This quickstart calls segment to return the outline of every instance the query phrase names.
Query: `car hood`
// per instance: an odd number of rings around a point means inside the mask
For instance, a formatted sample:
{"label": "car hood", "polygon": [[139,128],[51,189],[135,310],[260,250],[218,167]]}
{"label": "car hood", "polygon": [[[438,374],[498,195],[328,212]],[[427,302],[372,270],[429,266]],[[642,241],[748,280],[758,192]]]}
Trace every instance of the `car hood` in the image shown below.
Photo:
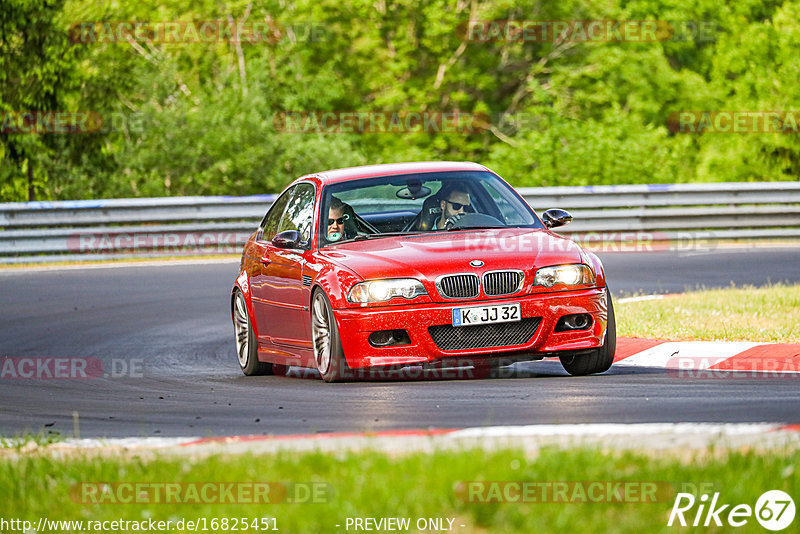
{"label": "car hood", "polygon": [[[571,263],[588,263],[581,248],[572,241],[544,230],[525,228],[505,228],[498,229],[439,232],[419,235],[388,237],[347,243],[322,249],[321,254],[330,260],[348,268],[365,279],[411,277],[432,282],[439,276],[450,273],[481,272],[498,269],[520,269],[529,272],[543,266]],[[482,267],[474,267],[469,264],[474,260],[485,262]]]}

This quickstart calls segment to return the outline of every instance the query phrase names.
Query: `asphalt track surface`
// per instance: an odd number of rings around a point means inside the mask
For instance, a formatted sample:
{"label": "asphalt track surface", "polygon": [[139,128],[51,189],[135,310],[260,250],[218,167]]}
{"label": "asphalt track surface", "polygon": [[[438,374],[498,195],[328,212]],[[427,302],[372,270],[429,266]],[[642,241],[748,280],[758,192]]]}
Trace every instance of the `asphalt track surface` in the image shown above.
{"label": "asphalt track surface", "polygon": [[[222,263],[145,266],[60,270],[0,271],[0,357],[75,357],[102,360],[104,373],[122,374],[91,379],[0,379],[0,435],[13,435],[28,432],[73,436],[74,413],[78,414],[81,437],[208,436],[255,434],[282,434],[557,423],[728,422],[800,422],[800,380],[681,380],[654,369],[618,368],[594,377],[567,377],[557,362],[518,363],[514,372],[476,380],[412,380],[325,384],[313,372],[297,376],[243,377],[235,360],[228,296],[239,263]],[[800,281],[800,248],[722,249],[708,251],[601,254],[613,293],[670,293],[693,288]]]}

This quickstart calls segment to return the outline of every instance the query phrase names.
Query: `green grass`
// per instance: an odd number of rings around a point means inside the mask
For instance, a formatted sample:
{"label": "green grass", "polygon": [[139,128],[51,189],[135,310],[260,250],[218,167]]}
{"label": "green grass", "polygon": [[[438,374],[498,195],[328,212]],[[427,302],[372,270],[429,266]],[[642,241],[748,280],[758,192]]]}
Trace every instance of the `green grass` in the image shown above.
{"label": "green grass", "polygon": [[751,341],[758,342],[800,343],[800,285],[776,284],[768,287],[758,288],[753,287],[714,289],[691,292],[656,300],[615,303],[618,336],[664,339],[676,341],[687,340]]}
{"label": "green grass", "polygon": [[[701,487],[720,492],[722,502],[754,505],[760,493],[773,489],[783,490],[796,498],[800,495],[800,478],[795,466],[800,465],[799,450],[764,453],[742,451],[707,453],[680,460],[668,455],[643,455],[626,452],[601,452],[590,448],[570,449],[545,448],[534,458],[514,450],[444,452],[392,456],[376,452],[328,454],[316,453],[166,458],[67,458],[60,460],[38,455],[0,458],[0,517],[36,520],[41,516],[57,520],[168,520],[229,517],[275,517],[280,532],[343,532],[347,517],[409,517],[413,523],[419,518],[455,518],[455,532],[514,532],[619,533],[668,532],[667,521],[677,490]],[[331,496],[323,502],[308,504],[88,504],[80,502],[79,493],[71,498],[70,487],[81,482],[128,482],[195,483],[208,481],[229,482],[319,482],[327,488]],[[669,483],[670,490],[653,503],[468,503],[458,490],[460,481],[653,481]],[[764,532],[754,518],[736,532]],[[726,528],[678,528],[680,532],[726,532]]]}

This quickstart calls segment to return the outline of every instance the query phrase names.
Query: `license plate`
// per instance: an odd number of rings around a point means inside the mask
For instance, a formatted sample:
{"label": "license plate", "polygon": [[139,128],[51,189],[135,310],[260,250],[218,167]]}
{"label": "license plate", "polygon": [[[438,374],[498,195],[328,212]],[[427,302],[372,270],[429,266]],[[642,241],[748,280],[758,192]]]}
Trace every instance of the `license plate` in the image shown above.
{"label": "license plate", "polygon": [[510,304],[472,307],[464,308],[454,308],[452,311],[452,326],[462,326],[520,321],[521,317],[521,311],[519,302]]}

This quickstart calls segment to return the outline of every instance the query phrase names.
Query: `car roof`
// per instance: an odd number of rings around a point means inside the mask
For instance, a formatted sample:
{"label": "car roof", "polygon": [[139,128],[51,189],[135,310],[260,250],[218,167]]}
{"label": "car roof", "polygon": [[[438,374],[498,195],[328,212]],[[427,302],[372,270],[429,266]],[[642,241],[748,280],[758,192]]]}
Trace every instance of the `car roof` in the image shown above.
{"label": "car roof", "polygon": [[434,162],[418,162],[398,163],[371,165],[330,170],[309,175],[318,177],[324,185],[355,179],[416,173],[460,171],[489,171],[485,166],[471,162],[432,161]]}

